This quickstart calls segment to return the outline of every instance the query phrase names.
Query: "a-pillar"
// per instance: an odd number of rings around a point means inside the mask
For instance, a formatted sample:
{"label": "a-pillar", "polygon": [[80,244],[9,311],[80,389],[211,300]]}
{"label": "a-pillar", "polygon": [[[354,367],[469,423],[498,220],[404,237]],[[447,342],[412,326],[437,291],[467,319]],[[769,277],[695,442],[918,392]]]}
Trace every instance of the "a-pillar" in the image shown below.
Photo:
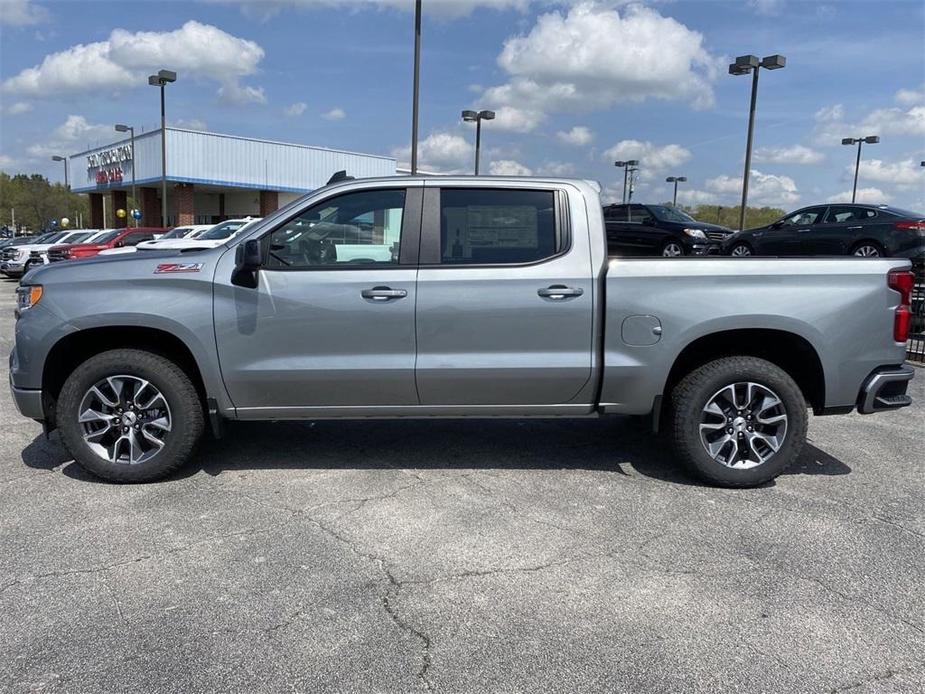
{"label": "a-pillar", "polygon": [[194,185],[186,183],[178,183],[175,188],[175,225],[178,226],[190,225],[194,223]]}
{"label": "a-pillar", "polygon": [[89,193],[90,211],[90,228],[101,229],[104,227],[103,203],[103,193]]}
{"label": "a-pillar", "polygon": [[277,191],[271,191],[261,190],[259,197],[260,216],[264,217],[277,210],[279,206]]}
{"label": "a-pillar", "polygon": [[114,220],[114,226],[117,228],[122,228],[127,227],[128,215],[120,218],[115,212],[120,209],[127,211],[127,195],[125,191],[117,190],[113,190],[111,193],[112,212]]}
{"label": "a-pillar", "polygon": [[148,187],[142,187],[140,190],[140,203],[142,215],[141,222],[141,226],[148,226],[157,227],[162,226],[161,221],[161,209],[156,188]]}

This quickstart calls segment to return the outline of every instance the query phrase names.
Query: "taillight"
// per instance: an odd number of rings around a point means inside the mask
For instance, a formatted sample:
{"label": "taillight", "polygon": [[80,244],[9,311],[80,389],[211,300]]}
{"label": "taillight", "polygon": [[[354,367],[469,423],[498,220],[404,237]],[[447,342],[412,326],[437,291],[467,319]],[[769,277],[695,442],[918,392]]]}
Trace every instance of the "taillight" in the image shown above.
{"label": "taillight", "polygon": [[888,287],[900,293],[900,303],[895,310],[894,319],[894,341],[899,342],[906,342],[909,335],[911,320],[911,298],[914,285],[914,274],[909,270],[893,270],[888,273]]}
{"label": "taillight", "polygon": [[925,233],[925,220],[913,221],[915,220],[908,220],[906,221],[901,221],[894,224],[895,228],[903,230],[914,231],[920,233]]}

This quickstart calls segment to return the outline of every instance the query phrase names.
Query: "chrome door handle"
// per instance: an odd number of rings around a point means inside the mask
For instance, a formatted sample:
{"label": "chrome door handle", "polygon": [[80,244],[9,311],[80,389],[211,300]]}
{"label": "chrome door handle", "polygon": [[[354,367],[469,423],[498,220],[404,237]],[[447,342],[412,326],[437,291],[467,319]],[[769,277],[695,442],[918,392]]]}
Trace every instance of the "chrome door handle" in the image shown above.
{"label": "chrome door handle", "polygon": [[808,232],[811,230],[807,228],[803,228],[805,229],[799,229],[798,228],[797,233],[803,233]]}
{"label": "chrome door handle", "polygon": [[847,227],[847,230],[859,230],[863,228],[862,226],[850,226],[852,227]]}
{"label": "chrome door handle", "polygon": [[360,291],[363,298],[381,302],[407,297],[407,291],[402,289],[394,289],[384,286],[379,286],[371,289],[367,289]]}
{"label": "chrome door handle", "polygon": [[564,285],[553,285],[547,288],[541,288],[536,293],[541,297],[553,300],[563,300],[567,298],[581,296],[584,289],[568,287]]}

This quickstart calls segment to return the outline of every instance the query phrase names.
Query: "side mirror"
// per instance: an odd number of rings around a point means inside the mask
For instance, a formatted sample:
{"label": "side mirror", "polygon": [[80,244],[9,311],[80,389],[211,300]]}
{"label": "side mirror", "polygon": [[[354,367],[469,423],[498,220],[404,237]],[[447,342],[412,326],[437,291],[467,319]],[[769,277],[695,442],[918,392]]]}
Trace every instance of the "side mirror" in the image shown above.
{"label": "side mirror", "polygon": [[233,284],[244,287],[253,288],[258,287],[258,273],[263,261],[261,244],[260,240],[248,240],[236,247],[235,268],[231,280]]}
{"label": "side mirror", "polygon": [[116,248],[121,248],[125,246],[125,245],[124,241],[119,240],[115,245]]}

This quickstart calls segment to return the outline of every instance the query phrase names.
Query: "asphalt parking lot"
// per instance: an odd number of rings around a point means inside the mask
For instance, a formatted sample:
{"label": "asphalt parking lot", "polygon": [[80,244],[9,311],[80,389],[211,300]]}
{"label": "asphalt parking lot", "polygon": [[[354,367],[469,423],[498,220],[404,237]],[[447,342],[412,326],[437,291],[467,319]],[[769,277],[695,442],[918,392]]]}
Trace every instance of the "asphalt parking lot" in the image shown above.
{"label": "asphalt parking lot", "polygon": [[[230,427],[225,439],[204,443],[195,464],[168,482],[139,486],[101,484],[70,463],[56,434],[46,441],[39,426],[18,416],[5,387],[0,395],[0,690],[14,692],[280,692],[487,692],[923,692],[925,683],[925,371],[913,383],[914,407],[888,415],[812,419],[810,442],[797,467],[766,488],[734,491],[703,487],[676,469],[663,443],[624,420],[349,422],[242,424]],[[13,281],[0,283],[0,341],[5,355],[12,340]]]}

